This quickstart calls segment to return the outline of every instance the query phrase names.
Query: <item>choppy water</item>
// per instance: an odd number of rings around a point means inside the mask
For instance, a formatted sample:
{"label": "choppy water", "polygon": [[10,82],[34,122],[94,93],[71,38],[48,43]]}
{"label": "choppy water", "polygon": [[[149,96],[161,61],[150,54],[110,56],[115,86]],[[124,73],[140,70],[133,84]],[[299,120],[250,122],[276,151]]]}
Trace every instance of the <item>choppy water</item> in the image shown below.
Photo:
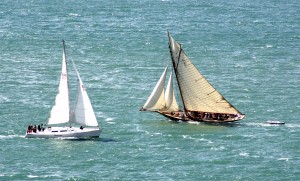
{"label": "choppy water", "polygon": [[[299,118],[300,102],[299,96],[300,72],[299,54],[300,44],[300,2],[296,0],[286,1],[185,1],[175,0],[153,1],[98,1],[94,0],[82,1],[42,1],[38,0],[26,1],[16,1],[2,0],[0,4],[0,135],[1,146],[0,167],[0,180],[256,180],[300,180]],[[167,30],[182,44],[186,53],[212,84],[234,105],[242,112],[246,114],[246,119],[230,126],[216,126],[204,124],[171,123],[159,115],[139,112],[139,108],[143,105],[164,68],[170,60],[166,34]],[[76,63],[87,88],[99,122],[103,128],[101,138],[89,141],[65,140],[24,139],[26,127],[31,123],[46,123],[57,89],[61,57],[61,39],[65,39],[68,46],[67,53]],[[277,120],[286,122],[285,126],[272,126],[264,123],[268,120]]]}

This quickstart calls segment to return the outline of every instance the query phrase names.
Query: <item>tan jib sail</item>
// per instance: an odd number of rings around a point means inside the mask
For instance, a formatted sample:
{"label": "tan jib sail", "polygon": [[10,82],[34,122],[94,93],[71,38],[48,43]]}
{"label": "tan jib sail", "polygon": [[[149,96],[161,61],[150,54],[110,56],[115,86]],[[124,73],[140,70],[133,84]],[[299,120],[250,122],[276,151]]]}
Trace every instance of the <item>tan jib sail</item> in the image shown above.
{"label": "tan jib sail", "polygon": [[164,92],[164,87],[166,75],[167,70],[167,66],[164,71],[156,85],[148,99],[144,105],[141,110],[152,111],[157,111],[165,107]]}
{"label": "tan jib sail", "polygon": [[193,111],[206,112],[217,113],[238,114],[242,114],[234,107],[213,87],[197,69],[186,55],[181,48],[181,45],[176,42],[168,32],[169,40],[169,45],[172,61],[173,66],[176,76],[185,110],[188,111]]}
{"label": "tan jib sail", "polygon": [[179,110],[178,105],[176,101],[173,89],[172,77],[172,73],[170,76],[166,90],[164,89],[167,70],[167,66],[164,71],[156,85],[148,99],[144,105],[141,109],[141,110],[146,111],[161,111],[168,112],[177,111]]}
{"label": "tan jib sail", "polygon": [[168,112],[179,111],[179,107],[176,100],[173,87],[173,81],[172,72],[171,72],[167,86],[165,93],[165,107],[160,111]]}

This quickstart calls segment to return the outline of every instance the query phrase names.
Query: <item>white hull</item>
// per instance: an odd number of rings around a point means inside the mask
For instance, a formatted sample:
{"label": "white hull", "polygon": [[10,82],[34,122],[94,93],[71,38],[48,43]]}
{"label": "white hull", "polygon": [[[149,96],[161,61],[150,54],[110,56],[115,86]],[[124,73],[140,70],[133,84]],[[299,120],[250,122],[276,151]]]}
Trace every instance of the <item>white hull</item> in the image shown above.
{"label": "white hull", "polygon": [[81,129],[77,127],[52,127],[50,128],[51,127],[47,128],[43,131],[37,131],[35,134],[34,132],[26,133],[25,138],[86,138],[99,137],[101,132],[101,129],[97,127],[98,128],[85,128]]}

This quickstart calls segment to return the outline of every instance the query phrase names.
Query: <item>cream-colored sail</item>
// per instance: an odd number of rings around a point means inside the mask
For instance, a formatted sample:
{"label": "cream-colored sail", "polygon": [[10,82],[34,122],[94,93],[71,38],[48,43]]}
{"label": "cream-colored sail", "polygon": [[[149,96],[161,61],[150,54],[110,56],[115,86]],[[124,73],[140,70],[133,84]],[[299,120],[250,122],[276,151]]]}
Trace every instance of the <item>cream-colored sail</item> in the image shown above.
{"label": "cream-colored sail", "polygon": [[176,100],[173,87],[173,83],[172,72],[171,72],[167,86],[165,93],[165,108],[161,109],[161,111],[169,112],[178,111],[179,111],[179,107]]}
{"label": "cream-colored sail", "polygon": [[63,50],[62,67],[60,81],[58,90],[58,94],[56,95],[55,104],[52,109],[50,113],[50,116],[48,120],[48,124],[58,124],[70,122],[69,121],[70,108],[69,103],[69,97],[68,82],[67,65],[66,58],[64,41],[63,43]]}
{"label": "cream-colored sail", "polygon": [[156,85],[148,99],[144,105],[141,110],[153,111],[157,111],[165,107],[164,92],[164,87],[166,75],[167,70],[167,66],[164,71]]}
{"label": "cream-colored sail", "polygon": [[186,111],[195,111],[204,112],[218,113],[237,114],[241,113],[235,108],[214,88],[197,69],[183,51],[180,44],[178,44],[168,33],[169,39],[169,44],[172,60],[174,70],[176,74],[177,80],[181,94],[182,100]]}

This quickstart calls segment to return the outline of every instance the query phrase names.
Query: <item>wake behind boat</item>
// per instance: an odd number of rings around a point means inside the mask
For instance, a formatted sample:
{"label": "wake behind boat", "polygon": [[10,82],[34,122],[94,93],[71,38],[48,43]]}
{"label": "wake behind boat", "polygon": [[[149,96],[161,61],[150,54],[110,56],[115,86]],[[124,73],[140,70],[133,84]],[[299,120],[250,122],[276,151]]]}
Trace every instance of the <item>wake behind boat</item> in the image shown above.
{"label": "wake behind boat", "polygon": [[[84,138],[99,137],[101,130],[99,126],[93,109],[85,87],[82,81],[78,71],[75,64],[73,60],[72,61],[73,66],[76,73],[77,79],[77,96],[73,110],[71,110],[68,78],[67,63],[65,47],[65,43],[63,40],[63,50],[62,67],[59,86],[55,101],[55,105],[53,106],[48,120],[47,127],[39,126],[38,127],[30,125],[26,133],[25,137],[28,138]],[[77,123],[81,125],[80,127],[74,127],[70,125],[73,123]],[[51,125],[58,125],[60,124],[69,124],[69,126],[61,127]]]}
{"label": "wake behind boat", "polygon": [[156,112],[172,120],[193,121],[215,123],[234,122],[243,119],[245,115],[240,112],[223,97],[205,78],[198,70],[187,56],[182,49],[180,44],[175,41],[168,31],[170,53],[173,71],[175,75],[181,102],[184,108],[179,107],[174,93],[172,72],[171,72],[166,90],[164,89],[166,76],[168,67],[166,67],[164,71],[152,92],[148,99],[140,111],[149,111]]}

